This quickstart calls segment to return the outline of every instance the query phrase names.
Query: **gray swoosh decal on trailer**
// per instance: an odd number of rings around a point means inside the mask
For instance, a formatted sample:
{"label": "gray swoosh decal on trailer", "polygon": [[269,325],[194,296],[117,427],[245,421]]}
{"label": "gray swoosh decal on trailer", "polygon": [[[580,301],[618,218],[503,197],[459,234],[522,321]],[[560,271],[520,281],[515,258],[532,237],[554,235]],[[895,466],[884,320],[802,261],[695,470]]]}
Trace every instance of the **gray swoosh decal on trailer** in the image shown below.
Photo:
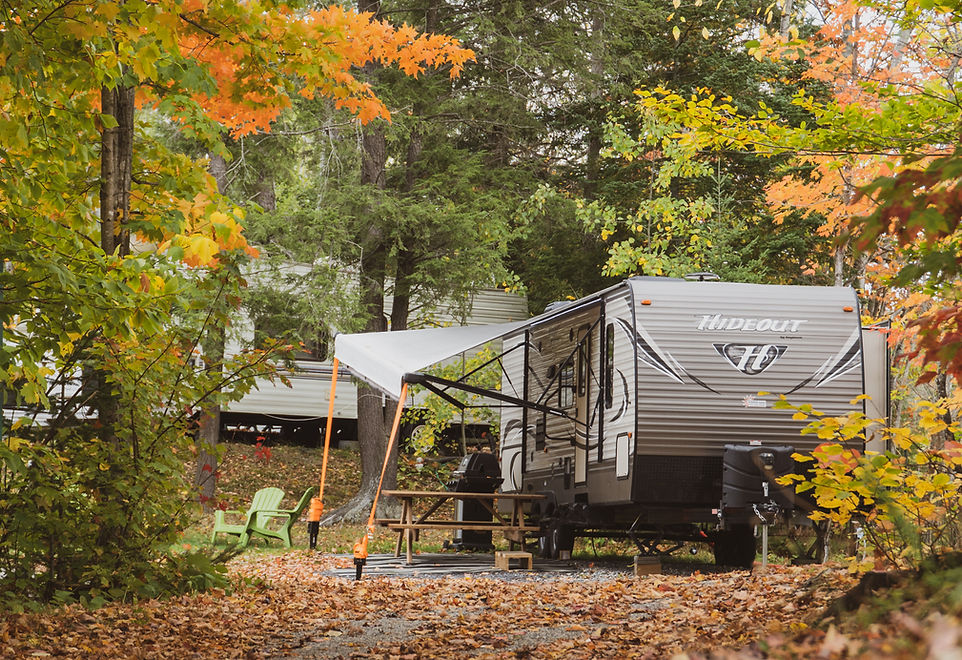
{"label": "gray swoosh decal on trailer", "polygon": [[858,367],[861,363],[861,358],[858,343],[854,343],[831,369],[819,381],[815,386],[818,387],[835,379],[849,372]]}
{"label": "gray swoosh decal on trailer", "polygon": [[628,408],[629,402],[629,391],[626,377],[620,369],[617,372],[621,379],[623,388],[623,395],[619,409],[615,415],[608,422],[612,423],[617,421],[624,415]]}
{"label": "gray swoosh decal on trailer", "polygon": [[784,394],[787,395],[792,394],[817,379],[815,387],[819,387],[859,367],[861,363],[860,342],[859,343],[861,329],[857,329],[850,337],[846,345],[834,356],[828,359],[812,374]]}
{"label": "gray swoosh decal on trailer", "polygon": [[655,349],[653,340],[649,343],[639,332],[635,331],[622,319],[616,319],[619,324],[639,351],[639,359],[649,366],[679,383],[684,383],[682,375],[686,376],[694,383],[707,390],[716,394],[720,393],[689,372],[669,354],[665,353],[668,359],[677,364],[682,373],[680,375],[661,355],[660,349]]}
{"label": "gray swoosh decal on trailer", "polygon": [[504,432],[505,440],[509,437],[511,433],[516,431],[521,432],[523,427],[522,420],[512,419],[506,424]]}
{"label": "gray swoosh decal on trailer", "polygon": [[626,321],[619,318],[617,322],[640,352],[639,357],[641,361],[655,369],[657,371],[682,384],[683,380],[651,344],[636,331],[632,329]]}

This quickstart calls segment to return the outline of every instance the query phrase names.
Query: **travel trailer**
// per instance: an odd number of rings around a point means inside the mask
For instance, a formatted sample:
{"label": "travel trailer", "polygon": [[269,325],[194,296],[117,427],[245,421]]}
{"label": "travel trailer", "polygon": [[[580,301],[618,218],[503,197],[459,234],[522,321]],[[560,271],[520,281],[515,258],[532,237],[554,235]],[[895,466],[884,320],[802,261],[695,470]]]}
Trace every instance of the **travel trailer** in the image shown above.
{"label": "travel trailer", "polygon": [[[807,421],[794,419],[794,410],[775,407],[780,397],[836,416],[866,404],[852,401],[866,391],[863,342],[857,298],[853,289],[664,280],[660,278],[633,278],[606,291],[554,309],[504,337],[505,360],[502,390],[555,410],[516,407],[502,413],[501,458],[504,491],[548,494],[542,512],[542,550],[550,556],[571,549],[575,535],[626,529],[639,539],[688,541],[711,537],[720,563],[750,564],[754,556],[753,527],[776,511],[785,512],[804,504],[774,482],[777,477],[795,469],[791,453],[812,451],[823,440],[799,433]],[[884,374],[875,374],[884,381],[872,387],[875,402],[886,400]]]}
{"label": "travel trailer", "polygon": [[[425,373],[426,366],[473,343],[501,340],[502,387],[486,394],[502,406],[500,448],[503,492],[539,493],[547,496],[530,516],[540,522],[542,553],[550,557],[571,550],[576,536],[628,534],[643,551],[657,552],[659,544],[712,541],[718,563],[749,566],[755,555],[754,528],[761,522],[810,506],[774,480],[796,469],[791,453],[811,451],[823,440],[799,433],[807,422],[794,418],[794,411],[776,406],[780,398],[836,416],[867,405],[854,399],[867,391],[878,408],[868,414],[883,416],[887,392],[884,341],[872,340],[872,354],[867,356],[856,294],[851,288],[769,285],[636,277],[580,300],[552,305],[545,313],[523,322],[445,335],[437,330],[338,336],[335,355],[360,377],[396,394],[400,382],[419,384],[443,394],[448,389],[476,389]],[[389,353],[407,356],[386,366],[379,357]]]}

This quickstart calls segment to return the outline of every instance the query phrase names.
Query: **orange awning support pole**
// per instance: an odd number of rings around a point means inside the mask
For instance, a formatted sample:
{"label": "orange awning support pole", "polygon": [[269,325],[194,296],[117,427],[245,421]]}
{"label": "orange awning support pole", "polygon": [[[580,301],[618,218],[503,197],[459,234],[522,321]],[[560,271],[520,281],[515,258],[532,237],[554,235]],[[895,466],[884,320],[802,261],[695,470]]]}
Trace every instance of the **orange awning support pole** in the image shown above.
{"label": "orange awning support pole", "polygon": [[377,489],[376,489],[368,522],[368,535],[359,540],[354,547],[354,560],[356,568],[356,579],[360,579],[362,568],[368,555],[367,550],[368,537],[373,536],[376,511],[388,463],[398,435],[403,408],[406,399],[408,383],[403,382],[387,446]]}
{"label": "orange awning support pole", "polygon": [[323,499],[325,487],[329,450],[334,412],[336,387],[338,375],[339,360],[334,358],[332,366],[332,379],[329,400],[328,414],[326,422],[326,429],[319,492],[317,497],[312,498],[308,516],[308,524],[309,546],[312,549],[316,548],[317,539],[319,531],[319,522],[323,513]]}
{"label": "orange awning support pole", "polygon": [[326,422],[325,440],[319,494],[319,499],[323,501],[326,479],[326,475],[329,453],[329,449],[332,432],[332,426],[334,415],[336,385],[338,376],[339,360],[335,357],[332,364],[332,380],[329,401],[328,414]]}

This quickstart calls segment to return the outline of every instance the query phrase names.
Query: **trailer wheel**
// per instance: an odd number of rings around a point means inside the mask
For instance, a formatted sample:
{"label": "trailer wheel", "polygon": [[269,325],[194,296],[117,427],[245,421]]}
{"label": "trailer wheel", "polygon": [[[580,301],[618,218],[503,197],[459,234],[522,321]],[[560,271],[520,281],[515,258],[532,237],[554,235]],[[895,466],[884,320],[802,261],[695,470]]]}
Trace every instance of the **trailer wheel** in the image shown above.
{"label": "trailer wheel", "polygon": [[551,523],[544,529],[542,534],[539,538],[539,553],[541,557],[551,559],[557,559],[562,551],[572,552],[573,548],[575,536],[574,531],[570,526],[559,523]]}
{"label": "trailer wheel", "polygon": [[539,555],[541,558],[550,559],[557,557],[557,552],[553,544],[553,541],[550,530],[544,530],[538,539],[538,545]]}
{"label": "trailer wheel", "polygon": [[554,545],[558,553],[566,551],[570,554],[573,550],[575,536],[573,528],[566,525],[558,525],[553,531],[555,540]]}
{"label": "trailer wheel", "polygon": [[754,562],[756,554],[756,545],[753,526],[749,524],[735,524],[728,530],[718,532],[715,537],[714,546],[715,563],[719,565],[732,566],[743,568],[751,568]]}

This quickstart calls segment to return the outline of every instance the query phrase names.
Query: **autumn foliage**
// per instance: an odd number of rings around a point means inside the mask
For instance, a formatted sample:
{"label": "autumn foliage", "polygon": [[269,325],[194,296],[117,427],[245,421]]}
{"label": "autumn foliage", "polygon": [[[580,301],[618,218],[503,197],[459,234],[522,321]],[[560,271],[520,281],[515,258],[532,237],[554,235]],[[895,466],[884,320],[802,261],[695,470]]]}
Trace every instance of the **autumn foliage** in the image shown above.
{"label": "autumn foliage", "polygon": [[257,255],[242,231],[245,212],[221,194],[205,159],[172,147],[190,143],[192,151],[228,156],[223,140],[266,131],[296,95],[325,98],[361,123],[390,116],[387,108],[357,73],[370,61],[416,76],[427,67],[447,67],[454,76],[473,54],[445,35],[423,35],[338,6],[311,10],[276,2],[173,0],[142,2],[30,0],[0,7],[0,294],[0,382],[16,410],[14,428],[3,428],[0,459],[0,607],[23,608],[29,603],[82,601],[91,605],[223,584],[223,574],[205,553],[170,554],[168,548],[188,520],[193,495],[181,464],[192,446],[197,412],[241,397],[257,378],[272,375],[271,350],[250,350],[217,359],[201,347],[230,324],[229,310],[238,303],[244,263]]}
{"label": "autumn foliage", "polygon": [[[852,570],[900,568],[919,568],[955,548],[961,540],[962,486],[959,470],[962,465],[962,443],[943,440],[946,433],[959,438],[960,426],[945,421],[945,408],[924,401],[912,412],[911,423],[904,426],[890,426],[882,419],[871,419],[858,411],[839,418],[826,416],[805,406],[791,406],[782,399],[778,407],[794,408],[798,419],[812,419],[802,434],[813,434],[826,441],[810,455],[796,453],[792,458],[809,469],[808,474],[792,474],[780,479],[780,483],[794,486],[799,494],[809,493],[817,507],[809,516],[814,520],[826,520],[843,527],[856,524],[868,542],[848,559]],[[859,448],[867,436],[888,450],[862,452]]]}

